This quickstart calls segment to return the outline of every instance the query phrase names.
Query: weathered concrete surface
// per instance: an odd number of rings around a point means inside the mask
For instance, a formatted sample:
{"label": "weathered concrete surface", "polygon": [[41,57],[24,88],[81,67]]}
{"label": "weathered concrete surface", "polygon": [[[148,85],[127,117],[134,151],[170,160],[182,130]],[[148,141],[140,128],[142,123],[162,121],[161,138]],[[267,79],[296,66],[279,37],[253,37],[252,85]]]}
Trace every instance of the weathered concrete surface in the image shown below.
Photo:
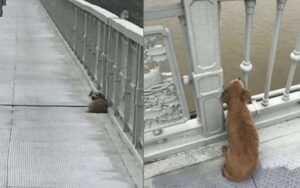
{"label": "weathered concrete surface", "polygon": [[[15,66],[16,50],[17,48],[15,44],[17,39],[16,36],[17,29],[16,20],[16,10],[13,9],[13,7],[5,7],[5,17],[0,18],[0,92],[0,104],[7,103],[11,104],[13,99],[12,100],[13,94],[14,71]],[[15,7],[16,3],[12,1],[10,5]]]}
{"label": "weathered concrete surface", "polygon": [[[260,153],[259,164],[256,172],[246,181],[239,183],[233,183],[228,181],[221,176],[221,171],[224,161],[224,157],[217,154],[212,154],[210,160],[206,160],[194,165],[150,178],[146,179],[146,187],[165,188],[215,188],[220,187],[229,188],[233,187],[266,188],[299,187],[300,183],[300,125],[300,119],[294,119],[296,120],[289,121],[259,130],[260,142]],[[185,160],[195,160],[204,153],[206,156],[209,150],[214,151],[216,148],[221,154],[221,146],[228,143],[224,141],[217,144],[203,148],[196,152],[192,156],[188,155],[184,157],[177,157],[177,159]],[[175,159],[171,159],[169,162],[169,166],[175,165],[174,163]],[[164,163],[168,163],[167,159]],[[175,162],[180,163],[178,160]]]}
{"label": "weathered concrete surface", "polygon": [[86,108],[50,108],[38,107],[34,108],[20,107],[14,108],[9,160],[8,163],[8,185],[14,187],[21,187],[25,185],[29,187],[76,187],[80,188],[85,187],[131,187],[129,183],[130,179],[127,175],[120,157],[114,147],[103,126],[111,123],[106,115],[98,115],[85,113]]}
{"label": "weathered concrete surface", "polygon": [[112,188],[130,188],[135,186],[130,177],[119,154],[115,148],[104,127],[112,124],[107,115],[91,114],[86,113],[86,107],[77,107],[87,105],[89,101],[87,95],[89,91],[88,84],[76,67],[72,56],[51,24],[38,0],[9,0],[5,9],[4,17],[0,19],[0,187],[19,187],[60,188],[64,187],[77,188],[99,187]]}
{"label": "weathered concrete surface", "polygon": [[[17,35],[18,43],[16,63],[17,64],[16,73],[14,104],[61,105],[85,105],[89,102],[86,96],[88,93],[85,88],[86,83],[82,82],[82,79],[79,75],[74,66],[74,60],[67,51],[59,36],[56,35],[54,29],[50,24],[38,1],[31,0],[30,3],[18,1],[18,4],[23,7],[17,17],[20,21],[18,23],[18,30]],[[26,15],[26,19],[22,19],[23,15]]]}
{"label": "weathered concrete surface", "polygon": [[11,119],[12,107],[1,107],[0,105],[0,186],[1,188],[5,186],[7,181],[7,162],[8,156],[9,144],[11,129],[11,123],[12,123]]}

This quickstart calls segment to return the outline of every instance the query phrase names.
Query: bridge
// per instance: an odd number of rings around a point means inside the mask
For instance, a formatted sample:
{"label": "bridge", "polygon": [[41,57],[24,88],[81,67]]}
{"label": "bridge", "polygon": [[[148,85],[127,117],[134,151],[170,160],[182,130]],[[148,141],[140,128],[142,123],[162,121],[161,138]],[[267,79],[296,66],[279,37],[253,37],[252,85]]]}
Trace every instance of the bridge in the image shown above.
{"label": "bridge", "polygon": [[[142,49],[142,29],[101,8],[79,0],[9,0],[4,8],[4,15],[0,19],[0,152],[0,187],[6,188],[13,187],[43,187],[60,188],[64,187],[77,188],[89,187],[122,188],[142,187],[142,124],[138,122],[142,120],[142,84],[139,80],[140,76],[135,72],[141,68],[140,62]],[[95,114],[87,113],[87,106],[90,101],[88,97],[90,89],[101,89],[112,104],[108,114]]]}
{"label": "bridge", "polygon": [[[292,85],[297,65],[300,61],[300,35],[290,47],[291,55],[286,57],[286,63],[291,65],[285,83],[280,90],[270,90],[271,81],[277,78],[273,73],[277,51],[281,25],[287,0],[276,0],[276,7],[265,7],[275,10],[275,21],[270,48],[269,58],[266,62],[268,68],[266,73],[265,88],[263,93],[253,96],[248,107],[252,113],[258,130],[260,141],[259,151],[260,155],[259,164],[256,172],[246,181],[239,183],[232,183],[222,177],[221,170],[224,163],[224,159],[221,149],[221,145],[228,145],[227,141],[224,123],[227,112],[227,107],[221,103],[220,98],[223,90],[224,62],[221,62],[220,27],[219,22],[222,5],[229,0],[175,0],[170,3],[163,3],[159,6],[145,7],[145,20],[150,22],[152,26],[144,27],[145,49],[145,58],[144,62],[145,70],[145,115],[144,158],[145,162],[144,173],[146,187],[164,188],[229,187],[249,187],[253,188],[272,187],[299,187],[300,163],[299,164],[300,146],[299,132],[300,126],[299,85]],[[255,24],[254,16],[256,4],[261,1],[251,0],[245,0],[245,12],[245,31],[243,55],[243,59],[235,65],[241,68],[240,74],[247,88],[253,66],[251,50],[252,44],[252,29]],[[181,75],[173,44],[170,30],[163,25],[153,25],[152,21],[161,19],[163,24],[167,20],[178,21],[185,41],[182,45],[186,45],[188,53],[188,61],[183,63],[189,68],[188,75]],[[187,103],[185,86],[192,86],[194,93],[193,98],[196,108],[195,114],[190,114]]]}

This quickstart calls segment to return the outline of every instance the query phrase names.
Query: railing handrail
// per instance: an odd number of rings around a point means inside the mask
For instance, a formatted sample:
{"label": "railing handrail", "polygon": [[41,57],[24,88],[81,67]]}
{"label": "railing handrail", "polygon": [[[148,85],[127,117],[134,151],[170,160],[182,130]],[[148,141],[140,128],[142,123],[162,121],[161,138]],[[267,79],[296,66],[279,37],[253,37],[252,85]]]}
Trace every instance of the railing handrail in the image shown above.
{"label": "railing handrail", "polygon": [[144,43],[143,36],[143,29],[140,27],[126,20],[122,19],[111,19],[108,24],[112,27],[120,32],[127,37],[141,45],[145,44]]}
{"label": "railing handrail", "polygon": [[[146,7],[144,13],[144,19],[145,21],[149,20],[160,19],[176,17],[184,16],[184,8],[182,4],[181,0],[176,0],[176,2],[166,4],[162,5],[157,5]],[[242,0],[218,0],[218,2],[241,1]]]}
{"label": "railing handrail", "polygon": [[118,16],[100,7],[87,2],[88,1],[80,0],[67,0],[70,2],[84,10],[92,14],[98,18],[105,23],[108,24],[108,20],[110,19],[119,18]]}
{"label": "railing handrail", "polygon": [[70,2],[84,10],[90,13],[115,29],[119,31],[127,37],[143,46],[143,29],[140,27],[126,20],[122,19],[121,19],[116,15],[100,7],[87,2],[83,0],[69,0],[69,3]]}

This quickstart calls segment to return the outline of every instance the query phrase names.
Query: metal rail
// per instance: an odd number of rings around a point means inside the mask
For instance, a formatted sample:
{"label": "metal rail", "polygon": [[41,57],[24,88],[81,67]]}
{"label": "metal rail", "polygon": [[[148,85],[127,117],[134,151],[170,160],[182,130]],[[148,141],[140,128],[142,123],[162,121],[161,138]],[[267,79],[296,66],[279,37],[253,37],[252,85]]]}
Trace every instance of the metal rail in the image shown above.
{"label": "metal rail", "polygon": [[125,20],[121,19],[117,16],[106,10],[82,0],[41,0],[41,2],[60,32],[83,66],[93,83],[95,88],[101,90],[112,104],[112,106],[109,110],[109,114],[113,121],[116,129],[119,133],[131,151],[138,160],[141,169],[143,165],[143,132],[144,128],[143,119],[143,68],[142,64],[143,52],[143,29]]}
{"label": "metal rail", "polygon": [[270,53],[268,66],[267,73],[266,81],[265,86],[264,97],[262,103],[262,104],[266,106],[269,105],[269,95],[274,66],[276,57],[276,55],[278,44],[280,30],[283,14],[283,13],[285,6],[287,0],[277,0],[277,9],[276,16],[275,25],[273,33],[271,50]]}
{"label": "metal rail", "polygon": [[251,41],[252,29],[254,13],[256,2],[256,0],[245,0],[246,23],[245,40],[244,57],[240,67],[243,73],[243,80],[245,84],[245,87],[248,88],[248,79],[249,73],[252,69],[252,65],[250,59],[251,45]]}
{"label": "metal rail", "polygon": [[297,41],[295,47],[294,51],[292,52],[290,56],[291,62],[290,68],[288,76],[286,85],[285,90],[282,97],[284,101],[285,100],[289,100],[289,94],[291,90],[293,78],[294,78],[295,71],[298,63],[300,63],[300,33],[299,33]]}

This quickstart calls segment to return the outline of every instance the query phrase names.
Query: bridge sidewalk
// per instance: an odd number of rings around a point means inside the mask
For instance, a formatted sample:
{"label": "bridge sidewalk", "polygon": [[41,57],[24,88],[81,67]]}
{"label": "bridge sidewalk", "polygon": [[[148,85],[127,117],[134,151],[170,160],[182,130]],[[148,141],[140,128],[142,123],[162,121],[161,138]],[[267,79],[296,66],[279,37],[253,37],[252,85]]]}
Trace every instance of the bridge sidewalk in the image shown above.
{"label": "bridge sidewalk", "polygon": [[10,0],[5,8],[4,17],[0,19],[0,187],[40,187],[51,187],[93,188],[98,187],[113,188],[134,187],[132,180],[129,176],[121,158],[114,146],[104,126],[112,124],[107,115],[88,114],[86,111],[89,100],[87,96],[89,89],[88,84],[78,70],[72,56],[51,24],[38,0]]}
{"label": "bridge sidewalk", "polygon": [[[156,164],[149,165],[145,167],[145,175],[146,177],[145,186],[147,188],[217,188],[221,187],[226,188],[281,188],[285,187],[290,188],[294,187],[297,188],[300,184],[300,130],[300,118],[296,119],[268,127],[259,130],[260,143],[259,154],[260,155],[258,167],[255,173],[246,181],[239,183],[230,182],[223,178],[221,172],[224,162],[224,158],[221,151],[222,145],[228,145],[227,141],[222,141],[203,147],[176,155],[169,158]],[[166,169],[173,168],[176,164],[187,163],[187,161],[191,161],[192,165],[172,171],[166,172]],[[149,177],[149,173],[155,171],[165,171],[166,173]]]}

